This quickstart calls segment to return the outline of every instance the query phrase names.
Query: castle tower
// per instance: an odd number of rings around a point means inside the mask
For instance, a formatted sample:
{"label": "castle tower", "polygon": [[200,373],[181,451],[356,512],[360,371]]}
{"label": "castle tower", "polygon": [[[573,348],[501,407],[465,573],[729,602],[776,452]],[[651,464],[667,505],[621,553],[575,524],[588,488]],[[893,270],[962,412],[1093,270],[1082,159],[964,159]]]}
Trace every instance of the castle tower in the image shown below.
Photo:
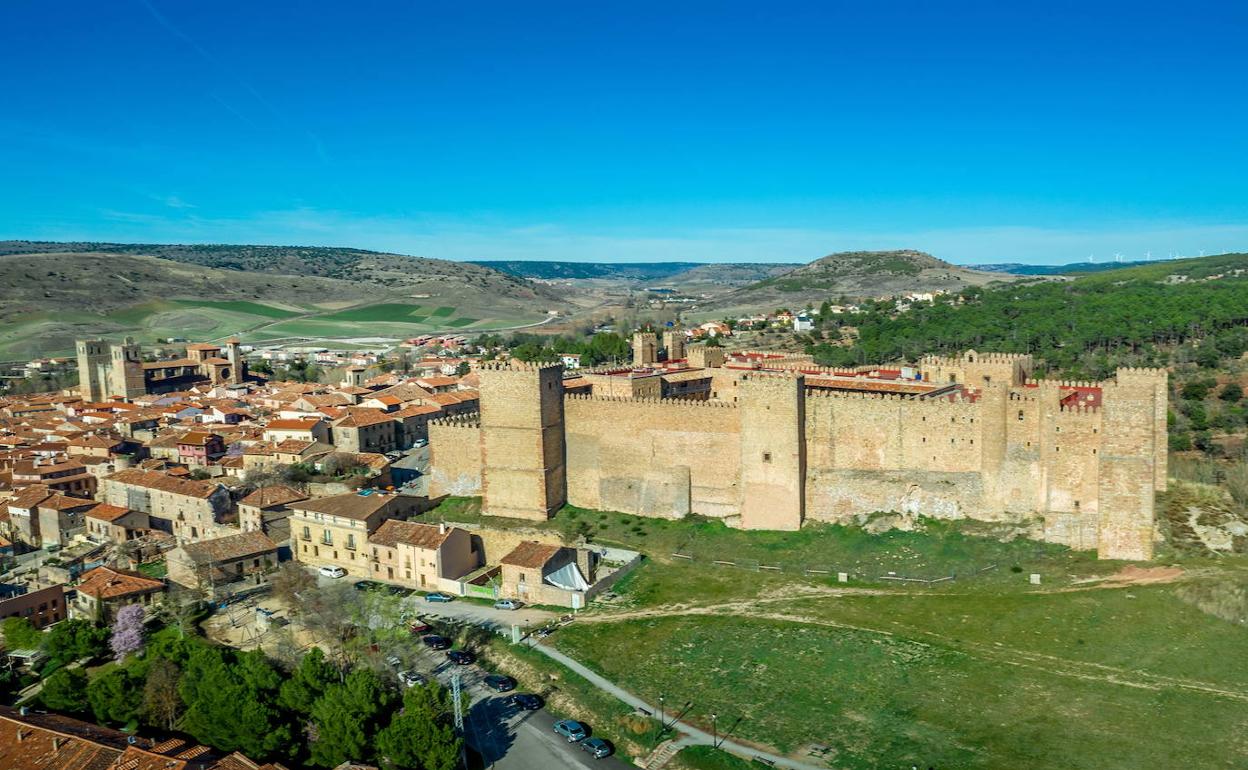
{"label": "castle tower", "polygon": [[107,395],[131,398],[144,395],[146,391],[140,346],[128,336],[122,344],[115,343],[110,346],[110,360]]}
{"label": "castle tower", "polygon": [[1159,487],[1164,489],[1165,467],[1167,372],[1160,369],[1117,369],[1115,381],[1103,383],[1102,436],[1099,449],[1098,504],[1100,519],[1098,531],[1098,558],[1143,560],[1152,558],[1155,514],[1154,496]]}
{"label": "castle tower", "polygon": [[698,368],[719,368],[723,366],[725,359],[725,350],[721,347],[712,347],[703,342],[688,346],[686,353],[689,365]]}
{"label": "castle tower", "polygon": [[566,481],[562,365],[527,365],[516,362],[511,364],[494,364],[480,368],[480,413],[481,421],[483,514],[544,521],[566,503]]}
{"label": "castle tower", "polygon": [[363,387],[364,374],[368,370],[363,366],[349,366],[344,371],[342,385],[345,387]]}
{"label": "castle tower", "polygon": [[658,362],[658,349],[657,334],[650,332],[636,332],[633,337],[633,365],[638,367],[651,365]]}
{"label": "castle tower", "polygon": [[748,376],[739,383],[739,404],[741,411],[741,525],[743,529],[798,530],[804,517],[806,456],[805,451],[805,393],[804,376],[800,374]]}
{"label": "castle tower", "polygon": [[241,344],[239,338],[232,337],[225,342],[225,357],[230,361],[229,374],[229,380],[234,383],[241,383],[245,381],[247,372],[246,363],[241,353]]}
{"label": "castle tower", "polygon": [[76,346],[79,381],[79,394],[85,401],[98,402],[107,398],[107,393],[109,377],[108,373],[111,362],[111,356],[108,343],[103,340],[77,340]]}
{"label": "castle tower", "polygon": [[666,352],[666,360],[671,361],[685,359],[685,336],[683,331],[679,329],[670,329],[663,332],[663,346]]}

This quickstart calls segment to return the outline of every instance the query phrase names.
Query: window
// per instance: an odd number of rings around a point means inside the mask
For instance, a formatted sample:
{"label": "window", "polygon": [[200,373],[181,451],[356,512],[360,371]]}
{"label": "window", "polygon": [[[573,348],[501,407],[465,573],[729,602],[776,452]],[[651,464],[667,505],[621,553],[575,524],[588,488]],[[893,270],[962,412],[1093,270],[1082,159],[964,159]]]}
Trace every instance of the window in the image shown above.
{"label": "window", "polygon": [[1019,410],[1017,416],[1018,421],[1023,421],[1024,419],[1024,412],[1023,410]]}
{"label": "window", "polygon": [[770,452],[764,452],[762,455],[762,461],[765,463],[770,463],[772,459],[772,456]]}

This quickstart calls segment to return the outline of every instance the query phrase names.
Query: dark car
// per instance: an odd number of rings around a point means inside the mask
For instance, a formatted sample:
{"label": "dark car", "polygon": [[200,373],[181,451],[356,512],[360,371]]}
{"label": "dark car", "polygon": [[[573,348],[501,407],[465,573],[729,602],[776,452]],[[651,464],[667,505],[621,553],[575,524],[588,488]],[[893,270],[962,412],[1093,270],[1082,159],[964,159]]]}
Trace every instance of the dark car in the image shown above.
{"label": "dark car", "polygon": [[450,640],[439,635],[433,634],[422,638],[423,643],[432,650],[445,650],[450,648],[451,644]]}
{"label": "dark car", "polygon": [[613,747],[611,743],[601,738],[592,737],[585,740],[581,743],[581,748],[590,754],[594,759],[600,759],[608,756],[613,753]]}
{"label": "dark car", "polygon": [[493,674],[485,677],[483,681],[487,687],[497,692],[507,692],[516,688],[517,682],[513,678],[503,675]]}
{"label": "dark car", "polygon": [[540,709],[545,703],[541,697],[534,694],[526,693],[517,693],[510,696],[505,700],[507,704],[518,708],[522,710],[533,711]]}
{"label": "dark car", "polygon": [[354,583],[354,588],[358,591],[363,591],[376,589],[382,587],[382,584],[374,581],[366,580],[362,580]]}
{"label": "dark car", "polygon": [[475,655],[469,651],[459,650],[452,650],[447,653],[448,660],[458,665],[471,665],[475,660]]}
{"label": "dark car", "polygon": [[429,593],[425,597],[425,601],[430,602],[437,602],[444,603],[453,601],[455,597],[452,595],[441,591]]}
{"label": "dark car", "polygon": [[393,585],[385,586],[385,589],[389,594],[397,596],[407,596],[411,594],[412,590],[399,586]]}

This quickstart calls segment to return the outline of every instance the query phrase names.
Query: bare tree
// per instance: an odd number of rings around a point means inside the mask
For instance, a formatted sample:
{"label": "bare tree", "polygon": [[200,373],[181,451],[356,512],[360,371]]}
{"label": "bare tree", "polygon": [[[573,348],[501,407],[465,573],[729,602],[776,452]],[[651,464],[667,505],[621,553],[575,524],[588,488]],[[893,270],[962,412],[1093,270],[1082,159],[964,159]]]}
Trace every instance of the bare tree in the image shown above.
{"label": "bare tree", "polygon": [[183,710],[183,703],[178,690],[180,672],[176,664],[164,658],[156,658],[152,663],[143,689],[143,710],[150,722],[162,727],[168,731],[174,730]]}

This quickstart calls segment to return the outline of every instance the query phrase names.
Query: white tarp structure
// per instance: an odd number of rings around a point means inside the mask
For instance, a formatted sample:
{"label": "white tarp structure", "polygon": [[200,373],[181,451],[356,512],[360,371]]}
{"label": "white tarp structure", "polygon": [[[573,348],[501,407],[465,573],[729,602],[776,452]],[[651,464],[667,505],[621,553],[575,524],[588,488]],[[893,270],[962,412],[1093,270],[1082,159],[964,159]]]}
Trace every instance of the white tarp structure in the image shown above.
{"label": "white tarp structure", "polygon": [[572,591],[586,591],[590,586],[575,563],[569,563],[559,569],[545,576],[545,581],[561,589]]}

